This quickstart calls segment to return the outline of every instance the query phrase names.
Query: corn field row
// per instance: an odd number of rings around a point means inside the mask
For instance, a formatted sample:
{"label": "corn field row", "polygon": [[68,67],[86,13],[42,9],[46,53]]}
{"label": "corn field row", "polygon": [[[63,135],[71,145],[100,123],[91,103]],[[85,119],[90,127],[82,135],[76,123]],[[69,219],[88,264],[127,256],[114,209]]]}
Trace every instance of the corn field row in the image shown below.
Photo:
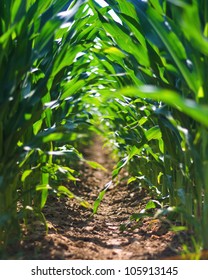
{"label": "corn field row", "polygon": [[[153,209],[157,218],[167,217],[174,224],[179,224],[176,230],[190,230],[196,243],[203,249],[208,249],[208,81],[207,77],[208,61],[208,2],[204,0],[147,0],[106,0],[104,6],[99,5],[99,1],[39,0],[1,0],[0,5],[0,172],[0,246],[2,251],[21,240],[21,228],[23,223],[26,227],[34,218],[39,219],[48,226],[42,211],[49,195],[66,195],[71,198],[76,199],[85,207],[91,207],[87,201],[75,196],[63,183],[79,179],[79,171],[75,162],[85,161],[80,151],[81,147],[87,144],[94,133],[102,135],[115,151],[118,162],[112,173],[113,180],[123,168],[127,168],[129,173],[128,183],[148,190],[154,197],[142,213],[135,213],[133,218],[138,220],[147,215],[149,209]],[[95,168],[100,166],[94,162],[86,162]]]}

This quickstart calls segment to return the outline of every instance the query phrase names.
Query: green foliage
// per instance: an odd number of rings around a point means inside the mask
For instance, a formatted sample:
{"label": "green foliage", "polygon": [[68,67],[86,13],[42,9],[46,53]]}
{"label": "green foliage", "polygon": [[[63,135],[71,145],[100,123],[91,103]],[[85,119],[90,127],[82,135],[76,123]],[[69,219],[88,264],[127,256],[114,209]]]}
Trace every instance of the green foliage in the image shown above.
{"label": "green foliage", "polygon": [[[195,234],[195,240],[204,248],[208,248],[208,114],[208,82],[206,75],[208,64],[208,5],[206,0],[172,1],[105,0],[108,6],[102,7],[95,1],[72,1],[67,11],[62,11],[70,1],[29,1],[14,0],[0,2],[0,193],[0,247],[6,247],[20,232],[20,220],[27,222],[32,212],[45,222],[42,211],[50,192],[76,199],[85,207],[91,207],[86,201],[74,195],[63,183],[78,180],[74,165],[77,160],[84,160],[79,151],[80,144],[86,143],[94,132],[102,134],[116,150],[118,162],[112,173],[113,178],[117,177],[123,167],[128,168],[130,177],[127,183],[137,184],[139,188],[146,188],[154,198],[148,202],[144,213],[134,214],[131,219],[139,220],[158,208],[157,217],[166,216],[179,220],[184,228],[192,229]],[[106,186],[101,191],[91,211],[96,213],[106,191]],[[93,168],[104,168],[95,162],[85,161]],[[112,9],[117,16],[117,20],[112,17]]]}
{"label": "green foliage", "polygon": [[98,196],[94,203],[93,208],[93,214],[96,214],[98,210],[100,204],[102,200],[103,199],[106,192],[111,185],[112,183],[112,181],[111,181],[107,183],[106,183],[103,189],[100,191]]}
{"label": "green foliage", "polygon": [[[115,178],[123,167],[127,165],[131,177],[128,182],[136,182],[141,187],[145,187],[161,201],[162,207],[166,207],[167,203],[176,210],[182,224],[194,230],[198,242],[203,244],[204,249],[208,247],[208,223],[208,205],[207,148],[208,107],[207,102],[208,83],[206,76],[206,71],[208,64],[207,26],[208,22],[206,1],[139,1],[105,0],[110,5],[101,9],[98,4],[89,2],[96,16],[100,30],[99,35],[100,41],[99,56],[106,72],[103,76],[102,90],[99,90],[101,103],[99,108],[102,113],[104,130],[109,131],[106,135],[117,149],[120,160],[112,173]],[[113,11],[121,21],[115,21],[109,11]],[[110,76],[110,83],[105,84],[105,79]],[[105,50],[107,43],[108,47],[107,53]]]}
{"label": "green foliage", "polygon": [[[81,76],[84,71],[88,58],[85,54],[91,43],[83,45],[83,34],[76,26],[80,25],[81,17],[77,23],[74,19],[77,10],[82,8],[82,1],[73,1],[66,12],[62,10],[70,1],[22,1],[16,0],[14,1],[1,1],[0,14],[0,113],[0,241],[0,247],[4,247],[19,240],[14,240],[15,235],[19,239],[22,218],[26,223],[32,210],[36,216],[43,217],[42,210],[46,202],[49,192],[61,193],[77,199],[77,197],[69,195],[70,191],[64,191],[60,184],[61,180],[68,181],[77,181],[77,176],[74,169],[67,167],[76,159],[80,159],[80,153],[69,143],[73,143],[78,134],[80,139],[88,131],[90,115],[85,111],[85,104],[80,101],[88,87],[90,79],[83,80]],[[87,203],[80,200],[80,204],[90,207]]]}

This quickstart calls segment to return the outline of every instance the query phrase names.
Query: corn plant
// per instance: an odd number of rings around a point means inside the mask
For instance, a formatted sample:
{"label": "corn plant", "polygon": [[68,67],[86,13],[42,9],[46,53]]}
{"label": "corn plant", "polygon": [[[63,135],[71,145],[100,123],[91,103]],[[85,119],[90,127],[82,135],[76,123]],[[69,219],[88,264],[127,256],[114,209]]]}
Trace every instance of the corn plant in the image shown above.
{"label": "corn plant", "polygon": [[[0,6],[0,89],[0,215],[0,247],[5,248],[11,243],[18,241],[20,237],[20,223],[27,222],[32,213],[37,216],[45,222],[42,210],[47,200],[48,192],[62,193],[78,199],[83,206],[89,207],[88,203],[74,196],[61,182],[76,181],[76,172],[71,166],[75,159],[83,159],[73,143],[79,139],[86,138],[91,116],[86,110],[85,105],[81,100],[94,77],[84,77],[85,68],[88,63],[87,49],[91,47],[92,42],[85,42],[86,33],[82,33],[81,26],[86,15],[81,1],[30,1],[15,1],[1,1]],[[78,20],[73,20],[79,7],[81,12],[77,14]]]}
{"label": "corn plant", "polygon": [[[101,7],[97,1],[90,0],[86,1],[11,0],[0,2],[0,189],[0,247],[5,249],[8,245],[20,239],[22,222],[29,223],[32,214],[45,222],[42,210],[50,193],[67,195],[71,198],[77,198],[82,205],[90,207],[87,202],[75,196],[62,182],[77,181],[75,159],[84,160],[79,150],[80,144],[87,143],[92,133],[99,133],[106,137],[117,153],[118,163],[111,175],[115,179],[122,168],[127,166],[130,176],[128,182],[146,188],[156,200],[150,202],[145,209],[160,207],[155,216],[173,215],[184,225],[193,230],[197,241],[204,248],[208,248],[208,177],[207,173],[208,151],[207,135],[208,119],[208,108],[207,104],[208,84],[206,77],[206,71],[208,64],[208,5],[206,0],[168,1],[106,0],[106,7]],[[94,214],[105,193],[103,192],[95,203]],[[132,218],[139,219],[142,213],[135,213]],[[93,166],[100,166],[93,163],[87,162]]]}
{"label": "corn plant", "polygon": [[[99,91],[101,103],[100,109],[103,113],[104,126],[109,130],[108,136],[118,149],[121,159],[113,172],[113,177],[117,175],[124,166],[128,164],[131,175],[129,182],[137,180],[140,185],[145,185],[159,195],[163,203],[158,215],[166,214],[170,211],[178,212],[181,222],[193,230],[198,241],[204,248],[208,248],[208,219],[207,144],[208,109],[207,102],[208,83],[206,78],[208,41],[207,36],[208,21],[207,16],[208,7],[206,1],[138,1],[134,0],[122,1],[106,0],[106,7],[102,7],[96,2],[89,1],[92,9],[98,20],[100,30],[99,37],[100,48],[93,53],[98,53],[103,68],[111,78],[111,83],[107,85],[103,84],[103,88]],[[119,20],[112,16],[112,9]]]}

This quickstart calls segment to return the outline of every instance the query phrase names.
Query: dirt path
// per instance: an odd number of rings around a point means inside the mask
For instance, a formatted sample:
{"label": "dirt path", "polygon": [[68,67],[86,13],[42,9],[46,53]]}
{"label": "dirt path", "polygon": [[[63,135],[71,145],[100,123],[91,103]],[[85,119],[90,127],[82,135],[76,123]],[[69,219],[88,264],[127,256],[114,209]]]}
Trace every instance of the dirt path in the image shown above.
{"label": "dirt path", "polygon": [[[174,256],[179,246],[176,236],[157,220],[152,221],[148,220],[144,220],[142,224],[131,222],[129,218],[131,214],[139,212],[147,199],[144,195],[136,190],[127,186],[123,181],[117,185],[113,184],[106,193],[97,213],[93,217],[91,210],[82,207],[76,201],[65,198],[51,198],[44,210],[49,227],[48,235],[44,235],[41,227],[37,226],[35,231],[26,237],[22,243],[22,251],[19,257],[25,259],[89,259],[93,260],[112,259],[118,260],[125,259],[161,259]],[[110,172],[105,172],[101,170],[96,170],[84,165],[81,181],[77,183],[77,186],[70,186],[70,190],[74,192],[76,195],[81,196],[91,203],[95,200],[99,192],[103,187],[112,178],[110,176],[113,165],[113,161],[99,139],[95,139],[94,145],[85,150],[85,155],[87,159],[96,161],[103,165]],[[125,229],[123,232],[120,228]]]}

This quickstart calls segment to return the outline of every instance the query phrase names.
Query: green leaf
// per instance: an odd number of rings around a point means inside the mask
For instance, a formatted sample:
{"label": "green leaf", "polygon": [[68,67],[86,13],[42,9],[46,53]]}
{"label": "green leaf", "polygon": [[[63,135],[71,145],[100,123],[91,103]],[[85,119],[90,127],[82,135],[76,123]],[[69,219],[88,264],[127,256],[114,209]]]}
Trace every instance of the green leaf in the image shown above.
{"label": "green leaf", "polygon": [[153,209],[156,208],[156,205],[154,201],[152,200],[148,201],[148,202],[145,207],[145,210]]}
{"label": "green leaf", "polygon": [[121,58],[124,58],[125,56],[122,51],[121,51],[117,48],[113,47],[109,47],[109,48],[104,49],[104,53],[111,54],[112,54]]}
{"label": "green leaf", "polygon": [[151,141],[149,140],[155,139],[160,140],[161,138],[161,132],[159,126],[156,126],[152,127],[145,132],[145,135],[148,141]]}
{"label": "green leaf", "polygon": [[104,171],[107,172],[107,169],[100,164],[94,161],[84,160],[89,166],[95,169],[99,169]]}
{"label": "green leaf", "polygon": [[155,43],[155,34],[159,40],[163,43],[165,48],[170,55],[180,71],[190,88],[197,94],[199,86],[201,86],[199,78],[196,79],[197,72],[193,68],[191,73],[185,62],[188,58],[184,47],[178,35],[168,22],[168,20],[164,20],[163,14],[161,15],[154,9],[146,3],[138,4],[137,0],[130,0],[135,6],[138,16],[141,20],[143,25],[144,30],[152,42]]}
{"label": "green leaf", "polygon": [[185,226],[171,226],[170,230],[174,231],[175,232],[186,231],[189,229]]}
{"label": "green leaf", "polygon": [[32,170],[25,170],[22,175],[21,178],[21,182],[24,182],[28,176],[32,173]]}
{"label": "green leaf", "polygon": [[93,214],[96,214],[99,206],[106,192],[106,190],[102,190],[99,194],[93,205]]}
{"label": "green leaf", "polygon": [[45,135],[42,139],[43,143],[47,143],[48,142],[61,140],[63,138],[64,134],[59,132],[54,132],[56,133],[51,133],[46,136]]}
{"label": "green leaf", "polygon": [[35,191],[39,191],[48,190],[52,189],[50,185],[48,184],[41,184],[37,185],[35,189],[37,190]]}
{"label": "green leaf", "polygon": [[130,151],[129,155],[128,156],[128,161],[134,157],[136,155],[140,154],[140,151],[142,151],[135,146],[133,146]]}
{"label": "green leaf", "polygon": [[63,92],[63,94],[62,94],[60,99],[63,100],[69,97],[73,94],[77,93],[80,89],[82,89],[85,84],[85,81],[84,80],[80,80],[75,79],[71,81],[70,81],[67,86],[68,89]]}
{"label": "green leaf", "polygon": [[208,126],[208,107],[207,105],[203,105],[197,104],[194,100],[188,99],[186,99],[180,96],[177,92],[167,89],[161,89],[154,86],[143,86],[139,87],[125,88],[116,93],[116,96],[120,97],[121,96],[126,95],[124,96],[138,97],[152,99],[157,101],[161,101],[177,109],[187,115],[193,118],[193,119],[206,126]]}
{"label": "green leaf", "polygon": [[92,207],[90,203],[84,200],[80,200],[80,205],[88,209],[92,209]]}
{"label": "green leaf", "polygon": [[137,180],[137,178],[135,177],[130,177],[127,182],[127,184],[129,184]]}
{"label": "green leaf", "polygon": [[46,188],[47,189],[43,189],[41,195],[41,201],[40,205],[41,209],[45,206],[48,196],[48,189]]}
{"label": "green leaf", "polygon": [[71,198],[75,198],[75,196],[70,190],[69,191],[67,187],[63,186],[59,186],[57,189],[58,193],[58,195],[62,194],[66,195],[70,198],[73,199]]}

